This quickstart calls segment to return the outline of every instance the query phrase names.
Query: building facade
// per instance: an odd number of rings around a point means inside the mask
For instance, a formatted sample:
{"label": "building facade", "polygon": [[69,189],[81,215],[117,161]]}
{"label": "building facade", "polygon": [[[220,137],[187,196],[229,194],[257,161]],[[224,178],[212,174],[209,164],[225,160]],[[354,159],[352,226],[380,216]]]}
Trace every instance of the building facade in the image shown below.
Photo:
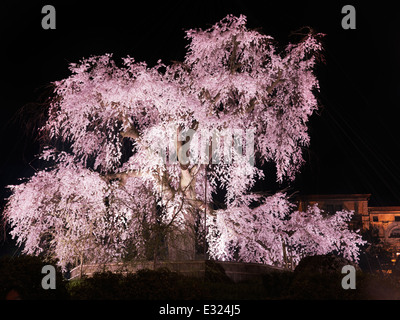
{"label": "building facade", "polygon": [[385,245],[388,250],[393,251],[400,254],[400,206],[390,206],[386,207],[368,207],[369,215],[368,227],[377,230],[379,237],[383,241]]}
{"label": "building facade", "polygon": [[372,231],[380,239],[380,246],[390,254],[392,258],[393,265],[400,256],[400,206],[374,207],[370,207],[368,204],[371,194],[330,194],[328,195],[302,195],[297,198],[298,210],[305,211],[309,205],[317,204],[319,208],[328,214],[332,214],[337,211],[344,210],[354,211],[353,217],[349,224],[350,228],[354,230],[360,230],[361,232]]}

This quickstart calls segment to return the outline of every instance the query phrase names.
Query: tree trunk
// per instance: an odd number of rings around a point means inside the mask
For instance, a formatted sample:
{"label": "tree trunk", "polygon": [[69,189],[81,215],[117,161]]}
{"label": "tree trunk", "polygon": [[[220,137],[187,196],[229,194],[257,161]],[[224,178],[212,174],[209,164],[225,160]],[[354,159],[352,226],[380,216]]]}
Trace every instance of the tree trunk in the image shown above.
{"label": "tree trunk", "polygon": [[80,279],[82,279],[83,273],[83,254],[81,254],[80,265]]}

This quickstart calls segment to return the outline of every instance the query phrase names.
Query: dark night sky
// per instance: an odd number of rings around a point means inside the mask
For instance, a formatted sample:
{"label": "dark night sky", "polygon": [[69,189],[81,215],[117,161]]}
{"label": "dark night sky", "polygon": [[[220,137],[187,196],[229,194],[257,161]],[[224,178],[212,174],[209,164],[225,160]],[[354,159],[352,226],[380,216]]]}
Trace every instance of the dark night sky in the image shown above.
{"label": "dark night sky", "polygon": [[[1,48],[2,101],[0,111],[0,178],[1,198],[7,196],[3,186],[17,183],[17,178],[32,175],[38,146],[26,133],[25,126],[16,120],[17,111],[27,103],[37,102],[49,83],[68,76],[68,63],[93,55],[113,52],[116,59],[129,55],[152,66],[160,57],[166,64],[171,60],[183,60],[186,42],[183,30],[196,27],[207,28],[228,14],[245,14],[248,18],[248,27],[259,28],[282,43],[290,41],[289,33],[303,26],[311,26],[314,30],[327,34],[324,40],[326,64],[317,69],[321,87],[319,98],[322,106],[317,115],[313,116],[310,123],[311,144],[305,155],[307,161],[293,188],[305,193],[372,193],[370,205],[400,205],[400,133],[398,112],[400,93],[400,40],[399,13],[393,1],[364,2],[324,1],[245,1],[206,1],[144,2],[144,6],[136,2],[101,1],[82,4],[82,1],[55,2],[29,1],[14,1],[10,4],[1,4]],[[45,30],[41,28],[41,7],[51,3],[56,9],[56,30]],[[352,4],[356,9],[356,30],[343,30],[341,26],[342,16],[341,9],[346,4]]]}

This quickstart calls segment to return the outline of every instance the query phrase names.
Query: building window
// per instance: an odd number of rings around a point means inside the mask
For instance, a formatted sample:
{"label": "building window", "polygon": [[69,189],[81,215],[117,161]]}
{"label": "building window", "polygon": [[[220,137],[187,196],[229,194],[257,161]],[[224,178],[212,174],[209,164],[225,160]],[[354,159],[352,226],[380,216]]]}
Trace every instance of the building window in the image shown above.
{"label": "building window", "polygon": [[334,206],[332,205],[326,205],[326,209],[327,213],[332,214],[334,213]]}
{"label": "building window", "polygon": [[392,230],[390,234],[389,238],[400,238],[400,228],[395,228],[397,229]]}
{"label": "building window", "polygon": [[378,221],[378,216],[373,216],[373,222],[378,222],[379,220]]}
{"label": "building window", "polygon": [[343,210],[343,206],[341,205],[335,205],[335,212],[342,211]]}
{"label": "building window", "polygon": [[395,221],[400,222],[400,216],[395,216]]}
{"label": "building window", "polygon": [[343,210],[343,206],[341,204],[337,205],[331,204],[327,204],[325,205],[325,209],[324,211],[329,214],[334,214],[339,211],[342,211]]}

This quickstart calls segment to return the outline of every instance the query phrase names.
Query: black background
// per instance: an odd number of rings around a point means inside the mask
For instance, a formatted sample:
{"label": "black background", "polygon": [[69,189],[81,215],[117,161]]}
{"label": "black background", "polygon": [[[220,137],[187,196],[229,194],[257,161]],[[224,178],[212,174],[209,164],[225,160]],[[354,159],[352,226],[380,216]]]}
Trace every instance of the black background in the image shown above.
{"label": "black background", "polygon": [[[372,193],[370,205],[400,205],[399,118],[400,79],[400,41],[399,14],[394,1],[328,1],[246,1],[162,1],[128,2],[108,1],[74,2],[15,1],[1,4],[1,67],[2,87],[0,117],[0,194],[3,208],[8,193],[4,186],[18,183],[18,178],[31,176],[35,169],[35,156],[39,151],[39,144],[30,132],[29,121],[37,118],[27,112],[19,116],[21,108],[32,102],[40,102],[48,93],[48,84],[69,76],[68,64],[93,55],[112,53],[116,60],[129,55],[152,66],[160,58],[165,64],[173,60],[183,60],[188,42],[184,38],[184,30],[192,28],[207,28],[230,13],[247,15],[249,28],[260,28],[284,45],[291,40],[290,32],[309,25],[316,31],[324,33],[325,64],[318,67],[317,72],[321,88],[319,99],[321,107],[310,121],[311,144],[304,154],[306,162],[291,188],[304,193]],[[56,30],[44,30],[41,26],[42,6],[52,4],[56,10]],[[342,6],[352,4],[356,10],[356,30],[344,30],[341,25]]]}

